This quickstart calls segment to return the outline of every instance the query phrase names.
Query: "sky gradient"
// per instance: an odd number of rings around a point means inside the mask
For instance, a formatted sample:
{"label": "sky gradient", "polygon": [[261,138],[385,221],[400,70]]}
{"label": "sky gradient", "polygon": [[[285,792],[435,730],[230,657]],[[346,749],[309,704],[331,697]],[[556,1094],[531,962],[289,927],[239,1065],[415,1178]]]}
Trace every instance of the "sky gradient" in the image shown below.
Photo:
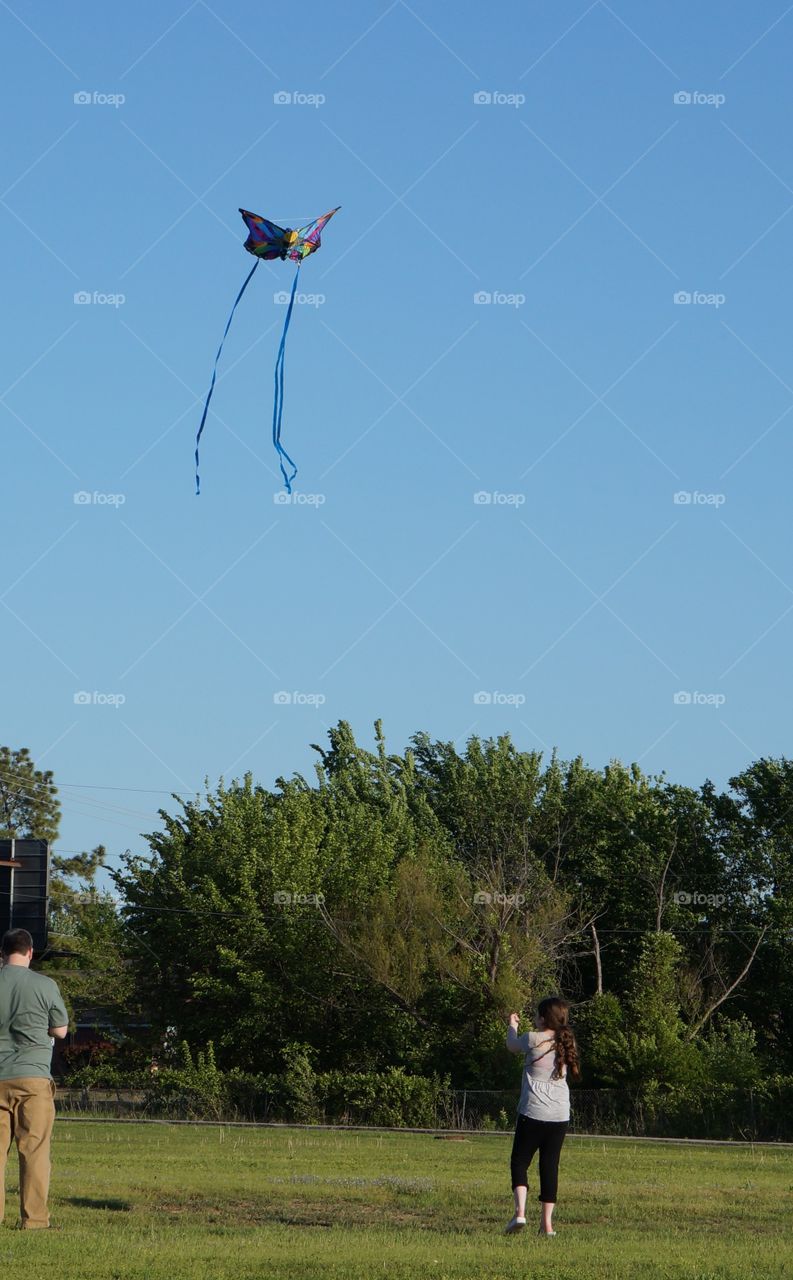
{"label": "sky gradient", "polygon": [[[378,716],[395,751],[418,729],[455,742],[509,730],[518,744],[602,764],[615,757],[688,784],[725,781],[759,756],[789,754],[793,580],[790,522],[792,383],[788,272],[793,251],[793,171],[790,160],[792,10],[779,3],[564,4],[304,3],[296,20],[277,22],[248,0],[59,8],[0,3],[7,72],[0,87],[6,130],[2,203],[4,259],[2,583],[3,742],[27,747],[63,788],[62,850],[140,848],[167,796],[250,771],[263,783],[313,768],[310,745],[343,717],[367,745]],[[273,369],[292,266],[263,263],[240,305],[226,345],[202,446],[202,496],[194,496],[193,442],[222,326],[249,266],[239,205],[292,227],[342,205],[304,269],[287,348],[283,441],[299,466],[295,501],[284,505],[270,435]]]}

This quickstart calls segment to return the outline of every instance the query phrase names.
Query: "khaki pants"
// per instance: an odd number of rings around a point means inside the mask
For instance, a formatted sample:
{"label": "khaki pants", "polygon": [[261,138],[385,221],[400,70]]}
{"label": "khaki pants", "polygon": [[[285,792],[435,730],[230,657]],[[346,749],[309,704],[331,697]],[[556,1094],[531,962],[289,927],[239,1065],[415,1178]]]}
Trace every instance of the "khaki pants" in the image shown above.
{"label": "khaki pants", "polygon": [[21,1223],[23,1229],[49,1228],[49,1216],[47,1204],[50,1174],[50,1143],[55,1113],[55,1086],[50,1078],[31,1078],[0,1080],[0,1222],[3,1218],[5,1193],[5,1168],[12,1141],[16,1140],[19,1160]]}

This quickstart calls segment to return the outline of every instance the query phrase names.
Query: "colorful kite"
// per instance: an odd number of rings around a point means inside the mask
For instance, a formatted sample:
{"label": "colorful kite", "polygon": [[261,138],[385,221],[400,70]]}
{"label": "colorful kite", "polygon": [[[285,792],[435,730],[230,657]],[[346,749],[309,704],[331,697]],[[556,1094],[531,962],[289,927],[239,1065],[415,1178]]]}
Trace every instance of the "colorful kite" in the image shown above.
{"label": "colorful kite", "polygon": [[[199,464],[199,446],[215,384],[218,364],[235,310],[261,259],[289,259],[297,263],[275,367],[275,382],[272,436],[286,490],[291,494],[291,483],[297,473],[296,465],[281,444],[281,426],[283,406],[283,387],[285,343],[295,299],[300,267],[302,260],[320,247],[322,231],[339,206],[305,226],[296,230],[280,227],[260,216],[243,209],[239,210],[250,234],[243,247],[257,258],[233,304],[215,360],[209,389],[196,439],[195,461],[196,467],[196,494],[200,493]],[[287,474],[284,461],[291,467],[291,474]]]}

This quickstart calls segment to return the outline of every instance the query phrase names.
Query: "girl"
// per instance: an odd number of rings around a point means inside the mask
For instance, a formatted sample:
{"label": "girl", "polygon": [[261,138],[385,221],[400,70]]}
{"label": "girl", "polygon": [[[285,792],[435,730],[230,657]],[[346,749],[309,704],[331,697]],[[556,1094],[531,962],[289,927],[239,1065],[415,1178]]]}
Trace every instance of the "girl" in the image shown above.
{"label": "girl", "polygon": [[506,1044],[511,1052],[525,1054],[524,1072],[511,1160],[512,1182],[516,1212],[506,1228],[507,1233],[519,1232],[526,1226],[527,1171],[535,1152],[539,1151],[541,1218],[539,1235],[553,1236],[552,1217],[557,1197],[559,1159],[570,1116],[570,1105],[567,1078],[578,1079],[580,1075],[579,1055],[574,1035],[569,1025],[569,1005],[558,996],[540,1001],[534,1030],[518,1036],[519,1013],[510,1013]]}

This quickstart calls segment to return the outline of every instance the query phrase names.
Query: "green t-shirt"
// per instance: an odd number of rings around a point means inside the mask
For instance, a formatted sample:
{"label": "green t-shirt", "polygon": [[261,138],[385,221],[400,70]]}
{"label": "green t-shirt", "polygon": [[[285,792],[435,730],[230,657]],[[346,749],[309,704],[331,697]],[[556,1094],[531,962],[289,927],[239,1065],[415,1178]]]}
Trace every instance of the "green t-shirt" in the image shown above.
{"label": "green t-shirt", "polygon": [[22,966],[5,964],[0,970],[0,1080],[35,1077],[49,1077],[53,1043],[49,1033],[50,1027],[60,1027],[68,1024],[68,1015],[57,985],[51,978]]}

